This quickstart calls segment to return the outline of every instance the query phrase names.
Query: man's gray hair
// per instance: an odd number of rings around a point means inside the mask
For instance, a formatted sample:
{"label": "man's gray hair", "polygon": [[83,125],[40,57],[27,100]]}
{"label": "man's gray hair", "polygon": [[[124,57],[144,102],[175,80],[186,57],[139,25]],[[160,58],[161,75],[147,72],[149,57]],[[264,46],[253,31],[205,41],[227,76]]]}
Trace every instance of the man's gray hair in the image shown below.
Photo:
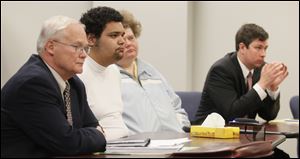
{"label": "man's gray hair", "polygon": [[[49,39],[50,38],[54,37],[58,32],[66,28],[68,25],[73,24],[82,24],[77,20],[64,16],[55,16],[50,18],[43,23],[41,31],[39,37],[37,41],[37,51],[40,55],[42,53],[46,43]],[[82,25],[84,26],[83,23]]]}

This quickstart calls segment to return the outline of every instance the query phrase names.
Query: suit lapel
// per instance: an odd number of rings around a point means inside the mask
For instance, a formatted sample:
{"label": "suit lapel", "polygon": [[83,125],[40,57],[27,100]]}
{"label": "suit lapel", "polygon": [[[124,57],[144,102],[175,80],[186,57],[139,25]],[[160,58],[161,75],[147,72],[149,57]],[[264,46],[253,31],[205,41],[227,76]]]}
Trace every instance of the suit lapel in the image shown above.
{"label": "suit lapel", "polygon": [[237,72],[237,74],[240,85],[242,85],[242,91],[244,95],[247,91],[247,88],[244,77],[242,72],[241,67],[237,59],[237,54],[235,51],[231,56],[231,60],[234,66],[235,72]]}
{"label": "suit lapel", "polygon": [[[40,67],[43,67],[41,68],[46,70],[48,74],[50,79],[52,79],[49,81],[53,82],[50,84],[54,86],[53,88],[54,90],[55,88],[56,94],[60,95],[61,94],[59,86],[56,80],[48,67],[44,62],[41,57],[37,55],[33,55],[33,56],[37,61]],[[59,97],[60,106],[61,105],[64,107],[60,107],[60,109],[63,113],[67,113],[65,112],[64,101],[62,95],[60,96]]]}

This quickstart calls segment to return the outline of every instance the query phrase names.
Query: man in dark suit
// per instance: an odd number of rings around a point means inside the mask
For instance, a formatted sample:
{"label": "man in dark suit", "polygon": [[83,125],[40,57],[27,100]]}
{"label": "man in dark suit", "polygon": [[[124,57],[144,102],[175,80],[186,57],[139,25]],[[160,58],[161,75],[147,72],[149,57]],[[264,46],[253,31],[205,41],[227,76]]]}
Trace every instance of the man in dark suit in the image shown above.
{"label": "man in dark suit", "polygon": [[[21,68],[3,87],[1,91],[1,157],[43,157],[85,154],[100,151],[105,151],[106,142],[104,134],[95,117],[88,106],[85,88],[81,80],[74,74],[82,72],[82,66],[85,59],[88,46],[84,25],[73,19],[62,16],[55,16],[46,21],[43,25],[37,44],[38,55],[32,55],[26,63]],[[65,94],[65,88],[69,88],[67,92]],[[68,96],[63,95],[68,94]]]}
{"label": "man in dark suit", "polygon": [[[288,75],[287,67],[282,62],[275,62],[267,64],[264,60],[268,46],[268,33],[261,27],[255,24],[244,24],[238,31],[235,38],[236,44],[236,52],[229,53],[224,57],[213,64],[208,73],[203,91],[199,108],[196,115],[196,120],[191,124],[201,124],[210,113],[216,112],[224,118],[226,122],[238,117],[255,118],[257,114],[263,119],[268,121],[276,118],[280,107],[279,96],[279,85]],[[289,158],[289,155],[276,147],[274,150],[274,157],[279,158]]]}
{"label": "man in dark suit", "polygon": [[[227,122],[235,118],[240,117],[255,118],[257,114],[262,118],[268,121],[276,118],[279,110],[279,85],[288,75],[287,67],[283,63],[277,62],[266,64],[264,60],[266,54],[266,50],[268,46],[268,33],[261,27],[255,24],[244,24],[239,30],[236,35],[236,52],[229,53],[224,57],[213,64],[208,73],[203,91],[201,102],[197,114],[197,120],[192,124],[201,124],[208,115],[213,112],[219,113],[225,120]],[[250,71],[253,76],[248,78],[247,77]]]}

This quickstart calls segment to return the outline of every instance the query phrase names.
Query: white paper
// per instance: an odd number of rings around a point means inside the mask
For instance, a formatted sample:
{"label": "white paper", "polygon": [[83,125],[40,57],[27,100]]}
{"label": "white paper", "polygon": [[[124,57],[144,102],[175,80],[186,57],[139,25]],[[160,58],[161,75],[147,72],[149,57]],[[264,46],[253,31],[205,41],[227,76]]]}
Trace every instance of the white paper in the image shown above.
{"label": "white paper", "polygon": [[187,138],[180,138],[176,139],[158,140],[151,140],[149,145],[145,147],[107,147],[107,149],[105,153],[122,154],[156,154],[154,153],[163,154],[170,154],[174,152],[177,152],[185,145],[183,144],[190,141],[192,141]]}
{"label": "white paper", "polygon": [[151,140],[149,145],[147,146],[150,147],[164,147],[173,146],[182,145],[187,142],[192,141],[187,138],[177,138],[179,139],[174,139],[158,140]]}

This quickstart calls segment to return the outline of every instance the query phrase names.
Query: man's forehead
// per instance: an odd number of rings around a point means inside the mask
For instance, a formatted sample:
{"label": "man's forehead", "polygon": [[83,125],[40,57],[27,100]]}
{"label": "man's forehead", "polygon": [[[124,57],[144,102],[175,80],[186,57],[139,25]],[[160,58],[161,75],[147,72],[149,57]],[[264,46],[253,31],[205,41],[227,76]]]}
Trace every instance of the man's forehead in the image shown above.
{"label": "man's forehead", "polygon": [[263,46],[268,45],[268,40],[264,40],[264,41],[257,39],[256,39],[252,41],[252,44],[257,45],[265,45]]}
{"label": "man's forehead", "polygon": [[116,22],[112,21],[112,22],[107,23],[104,30],[108,32],[124,32],[125,30],[121,22]]}

